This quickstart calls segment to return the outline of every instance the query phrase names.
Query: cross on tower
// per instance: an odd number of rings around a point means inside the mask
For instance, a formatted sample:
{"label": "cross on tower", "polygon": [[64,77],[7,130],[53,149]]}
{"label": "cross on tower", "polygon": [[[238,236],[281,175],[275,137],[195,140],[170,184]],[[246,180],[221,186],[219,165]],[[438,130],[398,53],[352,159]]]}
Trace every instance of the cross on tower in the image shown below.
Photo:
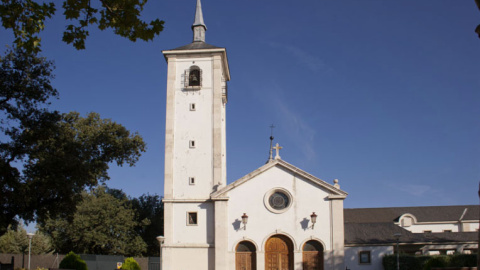
{"label": "cross on tower", "polygon": [[276,154],[275,159],[281,159],[280,155],[279,154],[279,150],[283,148],[284,147],[279,146],[278,142],[275,147],[272,148],[276,150]]}

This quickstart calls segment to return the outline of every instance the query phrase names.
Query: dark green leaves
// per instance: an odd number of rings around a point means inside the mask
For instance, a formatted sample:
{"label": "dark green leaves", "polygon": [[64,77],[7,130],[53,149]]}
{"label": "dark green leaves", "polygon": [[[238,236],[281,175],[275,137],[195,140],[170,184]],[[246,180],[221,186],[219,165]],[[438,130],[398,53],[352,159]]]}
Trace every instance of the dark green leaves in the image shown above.
{"label": "dark green leaves", "polygon": [[78,204],[73,218],[70,222],[63,218],[55,219],[48,219],[41,229],[52,237],[57,251],[62,252],[73,250],[79,253],[87,254],[120,255],[139,255],[146,250],[146,244],[136,232],[134,228],[143,224],[135,220],[135,212],[131,207],[127,199],[119,199],[105,192],[105,187],[100,186],[88,193],[83,193],[83,198],[82,202]]}
{"label": "dark green leaves", "polygon": [[59,215],[68,216],[74,215],[72,210],[81,199],[80,193],[86,188],[95,187],[98,183],[109,179],[107,171],[110,163],[134,165],[145,148],[145,144],[138,134],[129,132],[125,127],[108,119],[102,119],[96,112],[84,117],[75,112],[64,114],[46,109],[49,98],[57,96],[57,92],[50,83],[53,67],[52,63],[27,52],[23,49],[8,52],[0,61],[0,123],[0,233],[6,230],[8,224],[15,224],[17,217],[29,221],[45,219],[47,215],[55,216]]}
{"label": "dark green leaves", "polygon": [[14,44],[19,48],[23,48],[29,52],[38,52],[40,49],[40,42],[41,40],[38,35],[44,28],[45,19],[53,17],[52,16],[55,12],[55,7],[54,2],[39,4],[31,0],[2,0],[0,7],[0,18],[2,22],[2,26],[7,29],[12,29],[15,37]]}
{"label": "dark green leaves", "polygon": [[109,179],[108,174],[109,164],[113,162],[120,166],[124,164],[133,165],[145,149],[145,145],[141,137],[137,134],[132,134],[123,126],[108,119],[101,119],[97,113],[91,113],[85,118],[74,112],[62,115],[62,119],[47,129],[31,130],[29,135],[38,139],[29,149],[28,161],[25,165],[24,173],[27,196],[32,196],[37,199],[30,202],[25,212],[28,216],[34,215],[40,218],[45,216],[49,213],[53,215],[72,213],[72,209],[80,199],[79,195],[84,188],[93,187],[99,183]]}
{"label": "dark green leaves", "polygon": [[[0,253],[21,254],[28,253],[29,240],[28,239],[26,230],[23,227],[19,226],[15,229],[9,226],[6,233],[0,237]],[[44,234],[40,232],[36,232],[32,239],[31,246],[31,253],[36,255],[49,253],[53,251],[51,240],[51,238]]]}
{"label": "dark green leaves", "polygon": [[[89,35],[88,26],[95,25],[102,30],[109,28],[113,29],[115,33],[132,41],[139,39],[146,41],[151,40],[163,30],[164,22],[158,19],[148,22],[141,20],[141,13],[147,0],[99,0],[98,4],[99,8],[93,8],[91,0],[63,0],[64,18],[72,23],[67,25],[66,29],[63,34],[63,41],[69,44],[73,44],[76,49],[85,49],[85,40]],[[55,2],[50,2],[39,4],[31,0],[1,0],[0,5],[0,17],[3,27],[7,29],[12,29],[15,38],[14,43],[17,48],[22,48],[29,52],[40,52],[41,39],[38,35],[44,28],[46,19],[51,18],[55,11]]]}

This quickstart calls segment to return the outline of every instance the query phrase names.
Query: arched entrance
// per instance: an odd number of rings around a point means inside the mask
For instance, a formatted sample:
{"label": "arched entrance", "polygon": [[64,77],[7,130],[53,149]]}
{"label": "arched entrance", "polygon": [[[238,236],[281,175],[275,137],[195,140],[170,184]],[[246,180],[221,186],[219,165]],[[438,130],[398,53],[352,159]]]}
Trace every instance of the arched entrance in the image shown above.
{"label": "arched entrance", "polygon": [[323,247],[321,243],[317,241],[313,240],[310,240],[305,243],[302,250],[303,250],[303,269],[306,270],[323,270]]}
{"label": "arched entrance", "polygon": [[237,245],[236,250],[236,259],[235,257],[236,265],[236,270],[256,270],[256,249],[254,244],[248,241],[242,241]]}
{"label": "arched entrance", "polygon": [[274,235],[267,240],[265,248],[265,270],[293,270],[293,245],[292,241],[288,238],[282,235]]}

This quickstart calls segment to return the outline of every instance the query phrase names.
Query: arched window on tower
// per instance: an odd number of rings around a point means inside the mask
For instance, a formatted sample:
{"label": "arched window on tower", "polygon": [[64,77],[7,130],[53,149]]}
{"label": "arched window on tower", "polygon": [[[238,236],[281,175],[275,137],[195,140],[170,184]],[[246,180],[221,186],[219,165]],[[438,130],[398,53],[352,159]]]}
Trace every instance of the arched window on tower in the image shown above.
{"label": "arched window on tower", "polygon": [[197,66],[191,66],[186,72],[186,86],[195,88],[203,86],[202,85],[202,70]]}

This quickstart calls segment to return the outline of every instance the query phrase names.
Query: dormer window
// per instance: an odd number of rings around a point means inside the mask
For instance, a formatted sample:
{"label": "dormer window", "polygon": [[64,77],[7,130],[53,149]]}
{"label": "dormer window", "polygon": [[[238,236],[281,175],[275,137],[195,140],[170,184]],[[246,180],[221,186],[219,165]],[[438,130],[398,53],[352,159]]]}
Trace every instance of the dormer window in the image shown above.
{"label": "dormer window", "polygon": [[415,216],[411,214],[407,213],[400,216],[399,221],[399,225],[402,227],[409,227],[414,225],[417,224],[417,221]]}
{"label": "dormer window", "polygon": [[186,88],[190,88],[199,89],[202,85],[202,71],[199,67],[194,65],[189,68],[185,73],[185,84]]}

